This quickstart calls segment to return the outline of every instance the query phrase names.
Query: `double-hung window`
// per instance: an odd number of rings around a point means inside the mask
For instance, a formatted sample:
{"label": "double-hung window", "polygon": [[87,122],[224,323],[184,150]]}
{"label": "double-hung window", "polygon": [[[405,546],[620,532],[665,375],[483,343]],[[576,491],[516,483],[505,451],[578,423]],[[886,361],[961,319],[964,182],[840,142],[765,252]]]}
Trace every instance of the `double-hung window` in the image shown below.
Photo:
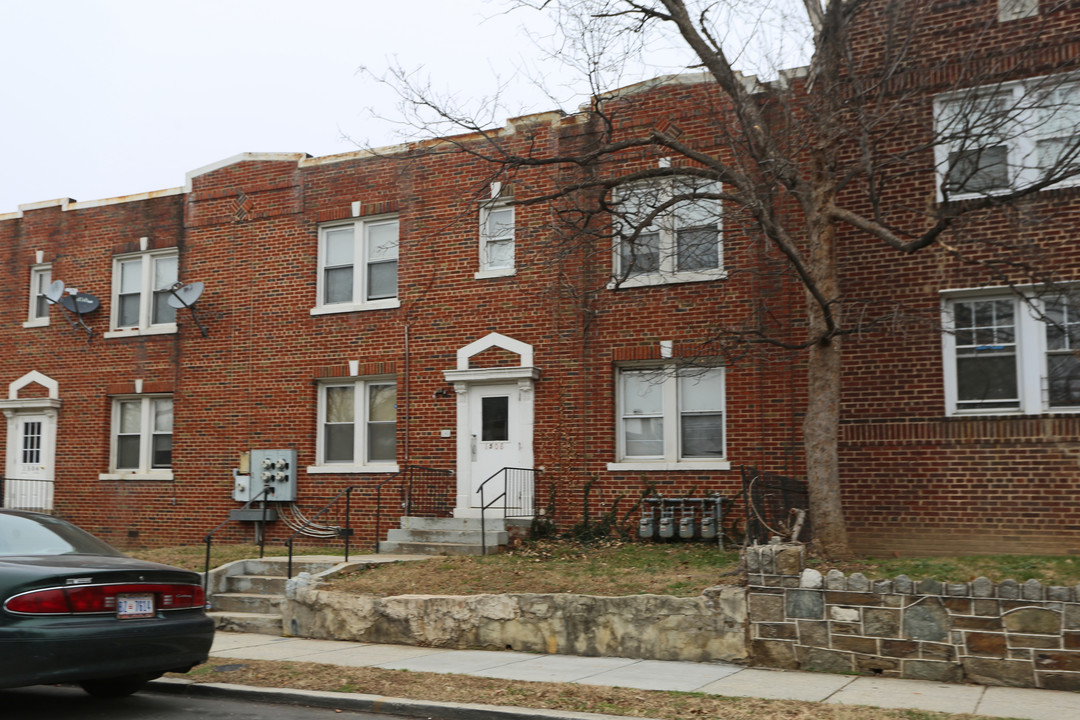
{"label": "double-hung window", "polygon": [[112,411],[112,453],[111,472],[120,477],[144,477],[150,479],[171,479],[173,415],[173,399],[168,396],[134,396],[114,399]]}
{"label": "double-hung window", "polygon": [[30,278],[29,307],[28,318],[23,327],[45,326],[49,324],[49,312],[50,304],[44,294],[51,282],[51,265],[44,264],[31,267]]}
{"label": "double-hung window", "polygon": [[937,141],[935,161],[939,172],[939,196],[943,199],[961,199],[1004,193],[1049,180],[1057,187],[1078,183],[1075,175],[1080,167],[1080,80],[1073,76],[1052,76],[950,93],[936,98],[934,106]]}
{"label": "double-hung window", "polygon": [[174,249],[115,257],[113,266],[112,335],[176,332],[176,309],[168,304],[171,288],[176,284],[178,277],[178,252]]}
{"label": "double-hung window", "polygon": [[319,260],[318,303],[312,314],[398,307],[398,271],[399,221],[397,217],[381,216],[356,220],[347,223],[324,226],[319,230]]}
{"label": "double-hung window", "polygon": [[501,276],[513,274],[515,265],[515,214],[514,207],[505,203],[493,202],[482,205],[480,211],[480,271],[476,274],[477,278]]}
{"label": "double-hung window", "polygon": [[618,188],[613,195],[615,250],[613,262],[615,269],[612,285],[625,287],[715,279],[722,276],[723,265],[721,223],[721,203],[716,196],[720,189],[720,184],[695,178],[676,177],[634,183]]}
{"label": "double-hung window", "polygon": [[609,464],[609,469],[681,469],[699,467],[726,469],[725,406],[725,373],[723,368],[680,367],[665,365],[645,368],[620,368],[617,372],[617,462]]}
{"label": "double-hung window", "polygon": [[374,378],[321,384],[319,388],[319,421],[317,466],[308,470],[312,472],[383,472],[396,470],[396,385],[394,379]]}
{"label": "double-hung window", "polygon": [[1080,361],[1076,358],[1080,347],[1080,303],[1074,298],[1055,293],[1032,293],[1025,296],[1010,294],[946,294],[944,305],[944,370],[947,411],[951,414],[1043,413],[1080,410]]}

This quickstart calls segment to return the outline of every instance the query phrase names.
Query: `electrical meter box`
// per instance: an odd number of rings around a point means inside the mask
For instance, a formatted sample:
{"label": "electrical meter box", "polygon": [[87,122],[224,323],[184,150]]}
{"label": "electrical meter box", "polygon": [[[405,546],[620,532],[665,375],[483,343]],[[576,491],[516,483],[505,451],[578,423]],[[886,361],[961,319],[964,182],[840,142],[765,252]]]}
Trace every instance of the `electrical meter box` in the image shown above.
{"label": "electrical meter box", "polygon": [[[245,480],[242,476],[237,478],[234,490],[234,500],[246,501],[256,497],[270,501],[283,502],[291,502],[296,500],[297,459],[295,449],[270,449],[268,450],[250,450],[249,474]],[[259,496],[267,486],[273,488],[273,492]]]}

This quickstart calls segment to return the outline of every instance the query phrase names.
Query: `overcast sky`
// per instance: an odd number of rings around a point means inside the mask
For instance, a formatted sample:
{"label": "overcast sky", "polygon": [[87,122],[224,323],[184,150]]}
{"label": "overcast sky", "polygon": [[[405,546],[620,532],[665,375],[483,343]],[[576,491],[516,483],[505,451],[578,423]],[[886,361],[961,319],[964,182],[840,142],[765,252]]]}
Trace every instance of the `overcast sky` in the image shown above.
{"label": "overcast sky", "polygon": [[[187,172],[243,152],[304,152],[317,156],[348,152],[367,145],[389,145],[401,139],[400,112],[394,92],[376,79],[396,65],[429,78],[433,88],[464,103],[481,103],[502,86],[503,107],[495,113],[500,125],[508,116],[560,107],[572,111],[584,96],[566,89],[578,76],[544,56],[532,37],[550,35],[549,19],[533,11],[506,12],[504,0],[85,0],[0,0],[0,150],[0,214],[15,211],[19,205],[64,197],[85,201],[182,186]],[[678,69],[680,59],[650,51],[651,68],[632,68],[619,84]],[[552,98],[540,91],[530,77],[541,74]]]}

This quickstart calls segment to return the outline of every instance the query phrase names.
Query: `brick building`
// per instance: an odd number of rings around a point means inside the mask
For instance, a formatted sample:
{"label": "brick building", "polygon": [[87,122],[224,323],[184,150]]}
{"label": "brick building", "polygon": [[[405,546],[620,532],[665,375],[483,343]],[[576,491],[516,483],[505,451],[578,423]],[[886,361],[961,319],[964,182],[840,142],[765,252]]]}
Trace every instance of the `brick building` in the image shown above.
{"label": "brick building", "polygon": [[[0,440],[7,478],[40,481],[46,497],[32,499],[120,545],[196,542],[260,487],[263,459],[290,461],[276,487],[271,539],[280,539],[341,490],[353,485],[359,543],[374,543],[376,499],[384,529],[402,513],[397,494],[414,466],[439,470],[413,482],[426,512],[474,516],[479,483],[506,468],[524,468],[531,483],[506,504],[544,513],[564,529],[589,515],[622,514],[641,494],[737,496],[744,464],[787,475],[804,474],[800,430],[806,402],[804,359],[798,351],[728,353],[717,329],[770,322],[779,334],[799,332],[805,299],[775,251],[760,242],[751,218],[717,199],[705,181],[631,183],[613,192],[609,206],[572,195],[529,203],[587,177],[635,173],[679,162],[652,148],[638,148],[593,165],[537,164],[512,170],[486,162],[478,149],[490,140],[479,135],[321,158],[295,154],[245,154],[190,172],[183,188],[90,202],[61,200],[28,204],[0,218],[5,277],[0,302],[0,381],[8,430]],[[855,546],[874,552],[999,549],[1062,552],[1080,548],[1080,502],[1072,488],[1080,477],[1080,418],[1069,378],[1071,329],[1067,300],[1041,296],[1023,275],[940,248],[915,254],[895,253],[846,230],[837,249],[845,295],[869,306],[896,306],[919,321],[874,326],[845,340],[840,457],[845,509]],[[891,93],[922,77],[919,91],[904,95],[913,123],[901,140],[916,147],[942,117],[965,78],[942,33],[980,35],[983,61],[1016,47],[1033,59],[993,86],[999,95],[1076,60],[1077,11],[1070,5],[1008,13],[980,0],[962,3],[914,3],[930,19],[914,36],[913,62]],[[679,75],[625,89],[610,100],[616,135],[644,127],[674,127],[685,146],[714,155],[733,152],[720,129],[732,110],[708,77]],[[1067,182],[1028,196],[1019,210],[987,209],[964,226],[964,238],[1021,237],[1063,281],[1080,274],[1072,239],[1080,206]],[[494,136],[504,146],[539,159],[581,154],[604,126],[592,111],[514,118]],[[920,164],[886,187],[900,206],[940,205],[949,189],[942,164],[958,165],[948,147],[929,147],[912,155]],[[170,305],[171,287],[205,288],[191,310]],[[994,361],[960,330],[996,332]],[[5,505],[27,504],[30,484],[7,482]],[[61,279],[69,307],[90,309],[78,316],[44,297]],[[1062,104],[1075,130],[1080,102],[1065,83]],[[221,537],[250,540],[250,525],[236,522]],[[1013,381],[975,388],[971,379],[1011,374]],[[696,197],[648,218],[680,191]],[[961,315],[972,320],[952,334],[940,330]],[[866,21],[887,23],[883,4]]]}

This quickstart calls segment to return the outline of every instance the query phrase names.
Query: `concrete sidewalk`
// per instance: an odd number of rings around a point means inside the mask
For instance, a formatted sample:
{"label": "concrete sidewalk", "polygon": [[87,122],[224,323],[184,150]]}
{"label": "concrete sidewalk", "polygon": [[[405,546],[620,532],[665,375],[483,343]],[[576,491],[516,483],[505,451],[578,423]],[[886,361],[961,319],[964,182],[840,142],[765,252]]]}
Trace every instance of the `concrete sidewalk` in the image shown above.
{"label": "concrete sidewalk", "polygon": [[758,669],[723,663],[699,663],[637,660],[624,658],[539,655],[507,651],[471,651],[281,637],[253,634],[218,632],[211,655],[220,658],[309,662],[355,667],[374,667],[422,672],[449,673],[526,681],[561,682],[656,690],[666,690],[777,699],[922,710],[1038,720],[1059,720],[1080,716],[1080,694],[1059,691],[950,684],[923,681]]}

